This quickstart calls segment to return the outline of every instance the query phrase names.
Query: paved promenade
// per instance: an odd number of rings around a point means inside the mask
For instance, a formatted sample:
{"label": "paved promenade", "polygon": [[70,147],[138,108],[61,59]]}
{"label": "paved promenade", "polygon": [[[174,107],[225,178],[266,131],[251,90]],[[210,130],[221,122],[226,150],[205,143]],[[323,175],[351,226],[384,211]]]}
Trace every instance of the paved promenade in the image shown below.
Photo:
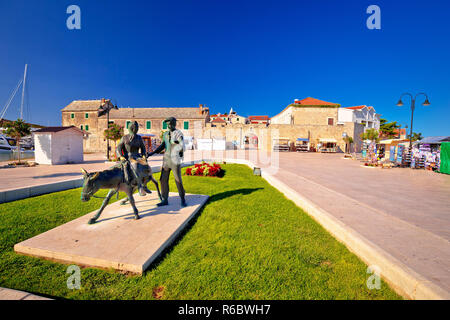
{"label": "paved promenade", "polygon": [[[405,168],[384,169],[362,167],[359,161],[343,159],[343,154],[293,153],[274,153],[264,157],[256,157],[247,151],[243,152],[209,152],[187,151],[185,161],[215,158],[219,159],[228,158],[246,159],[255,163],[302,196],[330,214],[344,224],[432,283],[450,292],[450,176],[422,170],[413,170]],[[98,155],[87,155],[85,165],[39,166],[32,168],[0,169],[4,183],[0,190],[82,177],[79,168],[83,167],[89,171],[99,170],[109,167]],[[151,157],[151,166],[161,165],[161,156]]]}

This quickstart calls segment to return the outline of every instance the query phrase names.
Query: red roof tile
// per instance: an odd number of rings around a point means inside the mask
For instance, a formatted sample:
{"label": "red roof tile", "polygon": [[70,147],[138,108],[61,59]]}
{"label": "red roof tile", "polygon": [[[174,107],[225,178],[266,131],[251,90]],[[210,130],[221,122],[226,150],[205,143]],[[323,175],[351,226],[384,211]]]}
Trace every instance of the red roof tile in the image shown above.
{"label": "red roof tile", "polygon": [[346,107],[347,109],[358,110],[362,109],[366,107],[370,109],[372,108],[373,110],[373,107],[364,105],[359,105],[361,106]]}
{"label": "red roof tile", "polygon": [[269,120],[269,116],[249,116],[248,118],[250,121],[255,120]]}
{"label": "red roof tile", "polygon": [[312,106],[316,105],[320,106],[327,105],[340,105],[336,103],[333,103],[317,99],[311,97],[307,97],[307,98],[297,101],[293,102],[296,104]]}
{"label": "red roof tile", "polygon": [[226,123],[226,121],[221,118],[217,118],[212,121],[214,123]]}

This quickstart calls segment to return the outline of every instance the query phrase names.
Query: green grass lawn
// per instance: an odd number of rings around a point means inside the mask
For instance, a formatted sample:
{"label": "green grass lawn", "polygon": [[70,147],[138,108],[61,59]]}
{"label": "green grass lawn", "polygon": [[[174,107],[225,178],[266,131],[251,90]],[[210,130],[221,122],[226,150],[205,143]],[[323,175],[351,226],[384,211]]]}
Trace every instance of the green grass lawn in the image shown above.
{"label": "green grass lawn", "polygon": [[[83,268],[81,272],[81,290],[67,290],[67,265],[19,255],[13,252],[13,245],[97,209],[101,203],[102,199],[93,199],[85,204],[80,201],[80,189],[69,190],[17,201],[0,205],[0,286],[53,296],[74,299],[192,299],[397,299],[401,298],[382,281],[381,289],[369,290],[366,286],[367,266],[292,202],[260,177],[254,176],[248,166],[229,164],[223,166],[226,171],[225,178],[216,178],[183,176],[186,192],[210,195],[209,201],[177,243],[142,276],[133,276],[91,268]],[[172,176],[170,190],[176,190]]]}

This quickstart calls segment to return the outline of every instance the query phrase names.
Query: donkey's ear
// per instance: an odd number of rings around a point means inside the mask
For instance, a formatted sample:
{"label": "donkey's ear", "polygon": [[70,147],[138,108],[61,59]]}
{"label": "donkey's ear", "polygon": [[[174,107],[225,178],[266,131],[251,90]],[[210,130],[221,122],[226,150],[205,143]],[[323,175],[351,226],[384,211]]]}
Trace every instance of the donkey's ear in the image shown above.
{"label": "donkey's ear", "polygon": [[84,176],[88,176],[88,172],[83,168],[81,168],[81,170]]}
{"label": "donkey's ear", "polygon": [[90,180],[94,180],[98,178],[100,172],[96,172],[90,179]]}

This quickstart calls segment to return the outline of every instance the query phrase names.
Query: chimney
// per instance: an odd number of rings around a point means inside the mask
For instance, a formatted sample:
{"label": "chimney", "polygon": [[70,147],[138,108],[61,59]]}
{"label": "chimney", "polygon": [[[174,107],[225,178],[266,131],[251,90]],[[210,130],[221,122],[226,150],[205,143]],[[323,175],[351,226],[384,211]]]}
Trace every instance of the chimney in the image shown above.
{"label": "chimney", "polygon": [[199,114],[202,115],[203,113],[203,104],[199,104]]}
{"label": "chimney", "polygon": [[300,102],[300,100],[299,99],[295,99],[294,102],[295,104],[299,104]]}

